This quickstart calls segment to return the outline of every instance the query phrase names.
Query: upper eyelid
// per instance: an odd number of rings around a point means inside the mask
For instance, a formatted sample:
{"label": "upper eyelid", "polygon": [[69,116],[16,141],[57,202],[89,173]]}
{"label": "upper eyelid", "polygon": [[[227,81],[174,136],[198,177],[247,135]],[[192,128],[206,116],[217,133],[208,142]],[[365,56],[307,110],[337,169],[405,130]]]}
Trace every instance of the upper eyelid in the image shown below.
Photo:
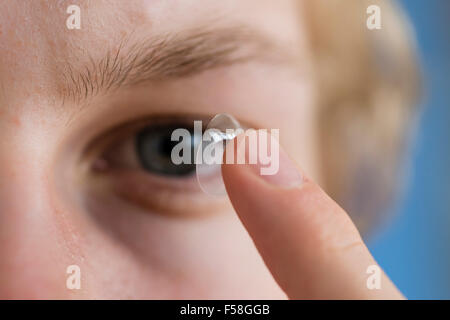
{"label": "upper eyelid", "polygon": [[83,150],[80,157],[80,162],[92,161],[92,159],[98,155],[116,140],[124,139],[145,127],[151,125],[178,124],[183,127],[187,127],[192,126],[195,120],[202,120],[204,128],[209,121],[210,116],[197,116],[185,114],[184,115],[178,114],[169,114],[165,115],[161,114],[147,117],[140,119],[129,120],[124,123],[116,125],[106,129],[95,137],[92,140]]}

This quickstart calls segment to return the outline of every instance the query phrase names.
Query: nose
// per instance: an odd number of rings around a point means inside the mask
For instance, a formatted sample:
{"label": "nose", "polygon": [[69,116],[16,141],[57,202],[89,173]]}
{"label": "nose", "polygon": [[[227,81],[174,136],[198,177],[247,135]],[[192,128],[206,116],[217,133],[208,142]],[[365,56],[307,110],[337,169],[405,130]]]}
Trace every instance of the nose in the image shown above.
{"label": "nose", "polygon": [[0,118],[0,257],[0,298],[28,299],[41,298],[67,298],[75,295],[66,286],[67,276],[66,272],[67,266],[72,264],[70,248],[67,244],[69,239],[67,226],[71,224],[71,216],[58,208],[58,193],[53,183],[54,175],[52,168],[52,140],[30,126],[24,126],[19,123],[7,124]]}

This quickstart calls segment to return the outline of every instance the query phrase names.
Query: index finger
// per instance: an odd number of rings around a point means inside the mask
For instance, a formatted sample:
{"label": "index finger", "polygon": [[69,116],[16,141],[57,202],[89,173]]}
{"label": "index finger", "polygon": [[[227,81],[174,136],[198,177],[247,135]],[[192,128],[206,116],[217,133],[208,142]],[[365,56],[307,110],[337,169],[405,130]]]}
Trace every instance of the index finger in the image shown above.
{"label": "index finger", "polygon": [[[221,167],[227,192],[235,210],[254,242],[263,259],[277,282],[290,298],[295,299],[399,299],[403,297],[383,272],[379,272],[381,288],[375,289],[367,285],[368,278],[367,269],[373,266],[378,266],[364,243],[357,229],[346,212],[333,201],[326,193],[292,162],[284,151],[280,149],[279,170],[275,175],[260,175],[261,166],[260,160],[255,164],[225,164]],[[242,143],[247,141],[240,136],[235,150],[233,144],[227,144],[226,153],[245,147],[246,159],[249,155],[249,147]],[[277,143],[273,138],[270,143]]]}

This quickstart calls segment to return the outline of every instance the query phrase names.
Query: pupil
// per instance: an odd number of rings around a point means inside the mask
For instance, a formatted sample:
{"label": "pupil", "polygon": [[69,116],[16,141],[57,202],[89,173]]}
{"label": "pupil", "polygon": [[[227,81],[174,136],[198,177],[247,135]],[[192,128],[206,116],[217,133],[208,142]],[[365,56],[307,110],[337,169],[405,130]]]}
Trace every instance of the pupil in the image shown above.
{"label": "pupil", "polygon": [[160,143],[160,150],[161,154],[170,158],[172,149],[176,144],[176,142],[175,141],[171,141],[170,136],[165,136]]}

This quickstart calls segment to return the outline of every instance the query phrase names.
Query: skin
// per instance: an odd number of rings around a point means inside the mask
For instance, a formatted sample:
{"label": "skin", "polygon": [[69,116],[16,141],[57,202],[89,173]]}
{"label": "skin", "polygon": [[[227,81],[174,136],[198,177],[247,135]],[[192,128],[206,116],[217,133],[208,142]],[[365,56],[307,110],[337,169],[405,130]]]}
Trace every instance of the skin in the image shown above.
{"label": "skin", "polygon": [[[305,40],[305,29],[301,17],[302,8],[294,0],[272,1],[98,1],[2,1],[0,5],[0,248],[0,298],[40,299],[207,298],[325,298],[326,286],[334,288],[329,295],[336,298],[401,297],[393,287],[374,296],[360,280],[364,277],[366,264],[373,262],[363,243],[358,254],[337,251],[325,260],[323,251],[314,249],[318,243],[339,240],[340,235],[305,241],[304,237],[330,225],[326,218],[312,224],[306,221],[309,212],[317,211],[325,217],[337,206],[312,182],[290,191],[276,192],[246,172],[244,165],[224,168],[224,177],[231,201],[226,198],[211,198],[196,189],[192,178],[176,181],[155,176],[139,168],[128,147],[133,135],[133,129],[116,129],[123,126],[133,128],[133,123],[151,122],[155,116],[206,118],[221,112],[227,112],[255,128],[280,128],[280,142],[289,154],[316,181],[321,182],[316,137],[314,91],[308,60],[309,52]],[[264,38],[263,50],[240,39],[236,56],[247,55],[253,57],[237,63],[221,64],[208,69],[172,76],[161,74],[133,84],[103,88],[82,94],[70,80],[68,65],[76,76],[84,72],[91,59],[97,63],[110,52],[116,52],[125,38],[131,43],[201,29],[206,27],[213,36],[218,30],[247,27]],[[66,29],[66,8],[75,2],[81,7],[81,30]],[[66,286],[66,267],[76,264],[81,268],[81,290],[69,290]],[[274,227],[274,242],[269,246],[261,243],[263,226],[258,221],[258,214],[268,217],[264,221]],[[361,243],[356,230],[345,213],[338,210],[343,222],[342,234],[348,230]],[[98,173],[90,169],[96,164],[102,168],[104,148],[116,158]],[[336,260],[343,276],[338,282],[329,279],[331,266]],[[287,223],[280,224],[274,210],[289,213]],[[315,203],[304,203],[305,193],[319,194]],[[255,193],[239,192],[239,183],[248,185]],[[289,253],[297,257],[289,264],[283,256]],[[301,282],[312,278],[306,288]],[[311,278],[312,270],[322,270]],[[293,202],[282,200],[292,196]],[[241,206],[247,201],[250,207]]]}

